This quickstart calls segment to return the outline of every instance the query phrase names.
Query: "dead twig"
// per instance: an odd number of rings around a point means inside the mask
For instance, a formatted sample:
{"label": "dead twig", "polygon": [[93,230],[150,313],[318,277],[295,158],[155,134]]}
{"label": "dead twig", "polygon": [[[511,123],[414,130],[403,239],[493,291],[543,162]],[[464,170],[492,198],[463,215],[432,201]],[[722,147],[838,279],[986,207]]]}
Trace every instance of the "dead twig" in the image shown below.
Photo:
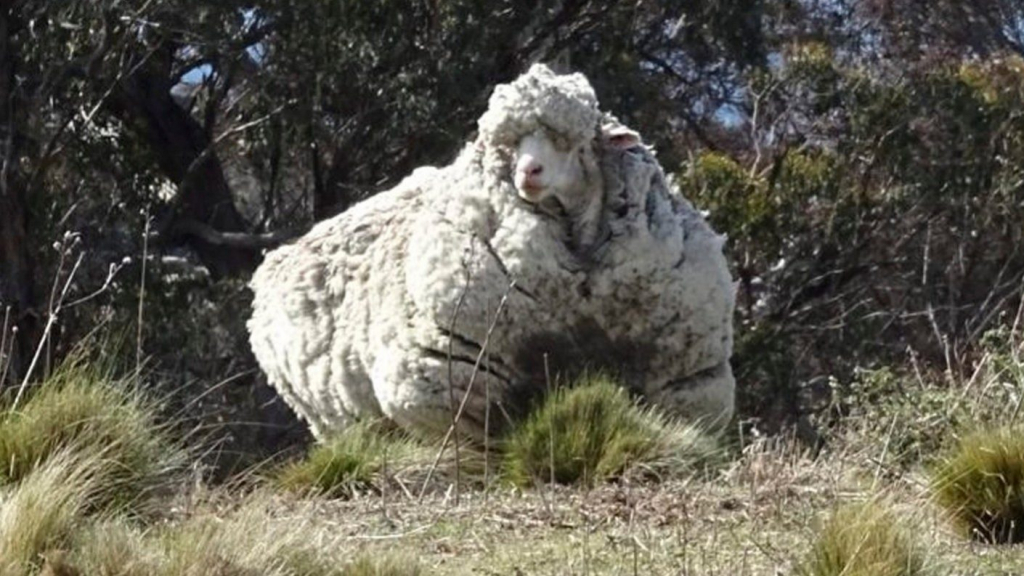
{"label": "dead twig", "polygon": [[457,425],[461,418],[478,374],[481,363],[499,319],[511,292],[516,287],[516,280],[511,280],[505,292],[501,299],[490,324],[472,370],[471,375],[458,410],[456,414],[454,424],[450,426],[443,439],[437,454],[428,472],[417,499],[422,500],[430,481],[451,438]]}
{"label": "dead twig", "polygon": [[451,420],[450,428],[453,432],[455,459],[455,503],[457,507],[460,503],[461,481],[461,465],[459,436],[456,427],[456,405],[454,393],[453,367],[452,363],[455,326],[469,287],[470,277],[468,259],[472,257],[474,243],[470,242],[467,256],[463,258],[462,264],[464,275],[464,284],[457,301],[449,324],[447,350],[447,369],[449,404],[449,408]]}
{"label": "dead twig", "polygon": [[100,287],[91,293],[70,302],[65,302],[76,274],[79,269],[84,258],[85,252],[80,252],[60,292],[59,298],[49,315],[42,335],[31,360],[10,408],[11,412],[16,410],[42,355],[43,350],[47,348],[50,335],[58,318],[63,311],[74,307],[85,302],[89,301],[103,293],[109,288],[114,278],[123,265],[123,262],[110,265],[106,279]]}
{"label": "dead twig", "polygon": [[135,367],[136,375],[140,374],[142,350],[143,330],[143,319],[148,252],[148,245],[151,222],[148,204],[145,211],[145,222],[143,236],[143,246],[140,279],[140,284],[138,296],[137,321],[136,348],[136,358]]}

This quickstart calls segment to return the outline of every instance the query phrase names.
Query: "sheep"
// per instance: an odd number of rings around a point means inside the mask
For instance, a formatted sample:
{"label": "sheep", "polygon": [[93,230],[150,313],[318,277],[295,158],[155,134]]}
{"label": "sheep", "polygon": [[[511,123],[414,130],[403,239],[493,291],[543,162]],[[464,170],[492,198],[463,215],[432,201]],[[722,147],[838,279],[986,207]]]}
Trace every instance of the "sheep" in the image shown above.
{"label": "sheep", "polygon": [[252,278],[253,313],[248,323],[253,353],[273,386],[320,438],[363,417],[384,417],[420,435],[443,432],[450,425],[453,403],[466,402],[459,428],[478,438],[501,431],[545,388],[546,372],[565,374],[610,362],[633,390],[686,416],[723,420],[731,416],[733,387],[729,366],[733,289],[722,251],[722,241],[677,192],[669,189],[652,153],[640,144],[638,135],[599,110],[593,89],[581,74],[557,75],[537,64],[514,82],[496,87],[478,124],[479,134],[449,166],[418,168],[401,183],[314,227],[307,235],[268,254]]}

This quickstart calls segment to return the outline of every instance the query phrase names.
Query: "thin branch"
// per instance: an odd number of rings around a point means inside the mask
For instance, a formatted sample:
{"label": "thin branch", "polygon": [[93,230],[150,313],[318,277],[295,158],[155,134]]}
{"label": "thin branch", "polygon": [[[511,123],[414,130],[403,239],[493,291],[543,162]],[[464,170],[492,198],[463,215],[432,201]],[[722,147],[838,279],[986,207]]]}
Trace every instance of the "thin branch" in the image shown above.
{"label": "thin branch", "polygon": [[468,260],[472,258],[474,244],[471,240],[469,247],[469,256],[463,258],[464,285],[457,301],[450,321],[447,351],[447,367],[449,406],[454,443],[456,473],[455,492],[455,505],[458,506],[460,502],[461,482],[461,465],[459,436],[457,430],[456,408],[454,392],[453,366],[452,361],[455,329],[457,320],[469,288],[470,276]]}
{"label": "thin branch", "polygon": [[306,232],[309,226],[289,228],[266,233],[223,232],[196,220],[189,219],[176,222],[173,228],[173,234],[192,235],[197,236],[207,243],[213,245],[247,249],[259,249],[272,248],[284,243]]}
{"label": "thin branch", "polygon": [[63,311],[91,300],[108,290],[114,278],[124,264],[120,263],[110,265],[107,276],[103,284],[92,293],[67,303],[65,302],[75,276],[83,261],[85,252],[80,252],[64,284],[55,308],[50,312],[44,330],[28,368],[23,378],[9,411],[16,410],[27,386],[44,350],[47,346],[51,332],[59,316]]}
{"label": "thin branch", "polygon": [[148,247],[151,222],[148,204],[145,213],[145,223],[143,235],[143,246],[140,279],[140,284],[138,297],[136,347],[136,375],[139,374],[141,363],[143,331],[143,319],[148,252]]}
{"label": "thin branch", "polygon": [[478,354],[465,391],[453,424],[445,434],[438,452],[421,488],[418,498],[422,500],[430,480],[437,467],[457,424],[460,421],[479,371],[482,360],[488,349],[489,343],[510,294],[515,287],[516,281],[512,280],[507,287],[499,303]]}
{"label": "thin branch", "polygon": [[198,173],[198,168],[205,162],[212,157],[216,150],[216,146],[229,137],[249,129],[265,122],[277,114],[287,106],[282,104],[265,115],[250,121],[240,124],[229,129],[215,138],[188,166],[183,177],[178,185],[179,190],[184,190],[190,185]]}

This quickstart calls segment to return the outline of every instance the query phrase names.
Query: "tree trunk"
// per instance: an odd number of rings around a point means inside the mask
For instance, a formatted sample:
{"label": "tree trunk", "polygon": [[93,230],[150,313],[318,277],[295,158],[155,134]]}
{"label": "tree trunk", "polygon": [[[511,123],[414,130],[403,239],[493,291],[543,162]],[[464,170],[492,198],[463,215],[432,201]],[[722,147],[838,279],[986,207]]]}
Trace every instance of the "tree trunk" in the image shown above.
{"label": "tree trunk", "polygon": [[[16,57],[15,48],[11,39],[15,26],[13,10],[9,5],[0,9],[0,147],[0,254],[0,330],[8,330],[6,338],[0,337],[0,341],[5,341],[11,353],[9,358],[2,357],[8,350],[0,350],[0,375],[8,361],[7,377],[9,381],[18,381],[37,338],[38,327],[33,286],[34,274],[27,233],[28,220],[25,181],[20,172],[20,160],[17,145],[19,104],[21,103],[15,79]],[[12,338],[12,327],[17,327],[17,334]],[[7,317],[7,326],[2,325]]]}
{"label": "tree trunk", "polygon": [[[245,222],[235,207],[229,186],[217,156],[210,148],[212,141],[197,121],[173,100],[169,77],[150,66],[143,66],[121,83],[118,92],[111,101],[114,113],[136,129],[151,149],[165,175],[179,186],[173,222],[196,222],[222,232],[241,232],[246,230]],[[182,236],[214,277],[235,276],[251,272],[258,262],[257,253],[252,249],[222,244],[212,244],[201,236],[180,233],[172,222],[168,228],[171,234]]]}

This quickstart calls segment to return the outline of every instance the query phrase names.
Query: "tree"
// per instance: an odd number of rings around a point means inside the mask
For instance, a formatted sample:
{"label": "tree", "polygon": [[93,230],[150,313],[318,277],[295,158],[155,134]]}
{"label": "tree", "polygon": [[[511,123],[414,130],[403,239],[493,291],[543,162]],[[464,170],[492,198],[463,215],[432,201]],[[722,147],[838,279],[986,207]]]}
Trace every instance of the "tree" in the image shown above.
{"label": "tree", "polygon": [[[528,0],[386,0],[381,2],[298,0],[206,2],[198,0],[120,0],[52,2],[21,0],[4,4],[0,93],[7,105],[0,116],[5,139],[0,221],[0,298],[21,334],[8,377],[15,382],[41,337],[40,328],[55,319],[54,286],[68,285],[74,297],[105,285],[109,308],[85,306],[64,312],[47,344],[58,355],[62,342],[100,321],[135,322],[143,294],[138,284],[144,243],[150,254],[146,294],[151,307],[181,297],[178,286],[171,286],[155,254],[182,256],[216,279],[243,279],[259,261],[260,251],[394,183],[419,165],[448,162],[468,138],[494,84],[510,80],[535,61],[554,61],[589,74],[607,107],[643,129],[672,163],[683,157],[680,142],[711,141],[716,111],[736,98],[735,87],[743,71],[763,64],[760,0],[722,0],[621,3],[574,0],[546,3]],[[119,279],[106,285],[112,264],[121,270]],[[196,282],[192,301],[209,297]],[[64,236],[77,239],[69,256]],[[240,324],[228,332],[244,337]]]}
{"label": "tree", "polygon": [[0,170],[0,302],[4,319],[0,329],[4,330],[4,343],[10,327],[17,327],[18,331],[11,335],[10,352],[0,349],[0,359],[8,353],[10,365],[9,374],[15,379],[21,374],[23,362],[22,357],[37,337],[37,320],[32,314],[35,298],[32,288],[33,269],[30,254],[25,174],[22,167],[23,128],[19,122],[25,102],[16,81],[17,47],[14,40],[20,25],[14,13],[15,5],[0,6],[0,144],[2,151]]}

